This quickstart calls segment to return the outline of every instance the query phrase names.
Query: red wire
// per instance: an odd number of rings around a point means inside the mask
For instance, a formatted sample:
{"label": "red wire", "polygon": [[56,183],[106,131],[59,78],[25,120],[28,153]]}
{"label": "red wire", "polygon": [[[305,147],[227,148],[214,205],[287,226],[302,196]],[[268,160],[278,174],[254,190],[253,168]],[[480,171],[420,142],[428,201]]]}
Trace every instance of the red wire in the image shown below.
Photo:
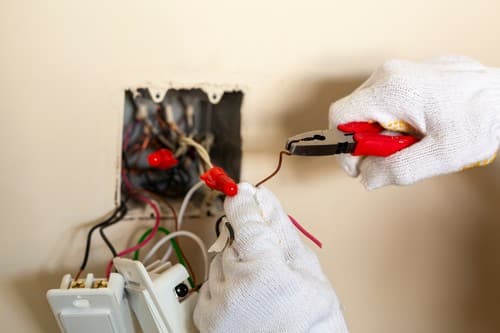
{"label": "red wire", "polygon": [[[155,224],[152,229],[151,233],[143,241],[136,245],[132,247],[128,248],[117,254],[117,257],[120,257],[136,251],[136,250],[140,249],[153,239],[157,232],[161,222],[160,212],[156,204],[148,198],[137,194],[133,196],[138,200],[143,202],[149,205],[153,209],[155,216]],[[123,178],[124,183],[131,193],[134,193],[134,190],[126,175],[125,171],[123,171],[123,175],[122,180]],[[113,258],[108,263],[106,270],[106,276],[108,279],[112,269],[113,263]]]}
{"label": "red wire", "polygon": [[290,215],[288,215],[289,218],[293,225],[305,236],[309,239],[320,248],[322,248],[322,243],[314,236],[310,233],[302,226]]}
{"label": "red wire", "polygon": [[[120,257],[136,251],[137,250],[143,247],[154,238],[158,229],[160,225],[160,213],[158,208],[156,204],[147,198],[142,196],[137,196],[136,198],[141,201],[149,205],[153,210],[155,214],[156,221],[154,227],[153,225],[152,232],[142,242],[134,246],[124,250],[118,253],[116,257]],[[113,264],[113,259],[111,259],[108,264],[106,270],[106,277],[109,277]]]}

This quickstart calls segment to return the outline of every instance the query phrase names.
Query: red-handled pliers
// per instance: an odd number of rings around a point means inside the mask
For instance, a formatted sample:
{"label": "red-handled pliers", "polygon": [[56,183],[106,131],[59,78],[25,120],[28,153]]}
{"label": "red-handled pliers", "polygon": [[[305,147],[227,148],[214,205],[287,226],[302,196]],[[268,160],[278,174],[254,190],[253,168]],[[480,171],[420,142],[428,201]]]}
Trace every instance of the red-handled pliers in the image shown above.
{"label": "red-handled pliers", "polygon": [[336,154],[349,153],[355,156],[373,156],[386,157],[403,149],[410,146],[419,140],[418,137],[410,135],[388,135],[380,133],[386,130],[376,122],[352,122],[340,125],[336,129],[326,130],[319,130],[302,133],[289,138],[286,144],[286,148],[292,155],[315,156],[332,155]]}

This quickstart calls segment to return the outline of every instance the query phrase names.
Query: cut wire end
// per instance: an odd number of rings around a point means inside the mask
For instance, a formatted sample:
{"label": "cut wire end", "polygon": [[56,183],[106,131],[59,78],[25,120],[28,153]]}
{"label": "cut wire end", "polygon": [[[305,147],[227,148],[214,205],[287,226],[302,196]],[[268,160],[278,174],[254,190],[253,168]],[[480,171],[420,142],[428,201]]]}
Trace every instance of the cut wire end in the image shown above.
{"label": "cut wire end", "polygon": [[320,241],[314,236],[309,232],[301,225],[290,215],[288,215],[289,218],[293,225],[306,237],[310,240],[316,245],[320,248],[322,248],[322,242]]}

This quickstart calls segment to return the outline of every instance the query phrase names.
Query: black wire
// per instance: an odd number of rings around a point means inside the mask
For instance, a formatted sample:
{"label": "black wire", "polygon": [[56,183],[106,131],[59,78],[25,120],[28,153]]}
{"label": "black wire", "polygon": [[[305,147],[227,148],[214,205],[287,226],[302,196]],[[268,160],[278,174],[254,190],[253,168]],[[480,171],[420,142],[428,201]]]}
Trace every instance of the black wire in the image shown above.
{"label": "black wire", "polygon": [[217,220],[215,224],[216,236],[217,237],[219,237],[220,233],[220,225],[222,222],[225,217],[226,219],[226,217],[225,213],[224,215],[220,216]]}
{"label": "black wire", "polygon": [[100,226],[99,228],[99,232],[101,237],[106,244],[110,250],[114,258],[117,254],[116,250],[104,232],[104,229],[122,220],[125,215],[126,215],[128,210],[127,208],[126,201],[128,198],[126,200],[122,201],[122,202],[119,208],[120,209],[119,213],[114,219],[110,221],[106,224]]}
{"label": "black wire", "polygon": [[[229,235],[229,246],[231,246],[235,238],[235,235],[234,230],[230,222],[226,221],[224,224],[227,229],[228,229]],[[225,218],[227,218],[226,215],[221,215],[217,220],[215,224],[216,234],[217,237],[221,236],[220,235],[220,226]]]}
{"label": "black wire", "polygon": [[[124,194],[124,199],[121,205],[117,207],[114,211],[108,218],[101,222],[95,225],[88,231],[87,236],[85,250],[84,255],[80,269],[81,271],[85,270],[86,266],[88,262],[93,233],[97,229],[105,226],[109,224],[113,224],[121,220],[126,213],[126,203],[129,198],[128,194],[122,190],[123,196]],[[122,153],[123,161],[124,165],[128,170],[128,161],[124,153]],[[107,239],[105,235],[103,239]]]}
{"label": "black wire", "polygon": [[226,222],[225,225],[229,232],[229,246],[231,246],[234,241],[235,237],[235,236],[234,230],[230,222]]}
{"label": "black wire", "polygon": [[112,215],[103,221],[98,224],[93,226],[89,231],[87,235],[86,245],[85,250],[84,257],[81,265],[80,268],[82,271],[85,270],[88,261],[91,244],[92,236],[93,232],[98,228],[107,224],[114,220],[120,211],[122,206],[118,206],[115,210]]}

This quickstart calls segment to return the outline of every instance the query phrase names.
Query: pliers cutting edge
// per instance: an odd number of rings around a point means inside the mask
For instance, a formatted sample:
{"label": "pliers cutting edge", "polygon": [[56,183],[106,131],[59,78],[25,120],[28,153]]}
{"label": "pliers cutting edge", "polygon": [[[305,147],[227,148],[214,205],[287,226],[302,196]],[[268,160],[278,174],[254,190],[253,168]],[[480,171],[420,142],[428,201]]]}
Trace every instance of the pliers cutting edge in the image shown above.
{"label": "pliers cutting edge", "polygon": [[340,125],[337,129],[325,130],[319,130],[302,133],[289,138],[286,144],[286,148],[292,155],[313,156],[335,155],[336,154],[349,153],[355,156],[373,156],[386,157],[401,150],[410,146],[419,140],[418,137],[410,135],[388,135],[380,133],[386,130],[376,122],[352,122]]}

